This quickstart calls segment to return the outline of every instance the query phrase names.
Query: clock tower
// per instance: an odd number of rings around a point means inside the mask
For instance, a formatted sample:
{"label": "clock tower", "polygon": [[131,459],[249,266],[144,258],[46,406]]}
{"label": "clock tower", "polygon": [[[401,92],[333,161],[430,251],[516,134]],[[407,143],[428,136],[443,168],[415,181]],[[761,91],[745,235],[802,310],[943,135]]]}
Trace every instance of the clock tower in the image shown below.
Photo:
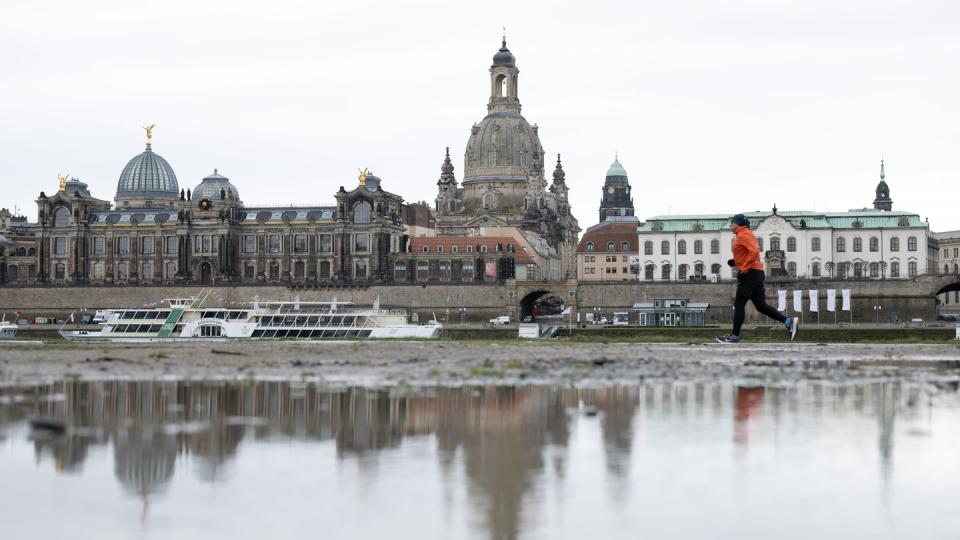
{"label": "clock tower", "polygon": [[600,222],[606,221],[609,217],[620,216],[634,216],[634,207],[627,175],[617,156],[614,161],[611,165],[606,174],[599,213]]}

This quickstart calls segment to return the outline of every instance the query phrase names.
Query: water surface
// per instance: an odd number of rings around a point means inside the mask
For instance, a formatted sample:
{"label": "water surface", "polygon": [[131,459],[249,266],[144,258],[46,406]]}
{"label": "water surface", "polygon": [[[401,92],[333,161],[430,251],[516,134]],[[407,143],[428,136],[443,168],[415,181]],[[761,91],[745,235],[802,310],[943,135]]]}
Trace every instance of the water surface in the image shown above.
{"label": "water surface", "polygon": [[[599,388],[534,386],[409,389],[330,389],[298,383],[120,382],[63,382],[44,386],[0,389],[0,535],[4,538],[495,538],[960,538],[960,402],[954,390],[901,382],[845,385],[810,383],[784,388],[715,384],[655,383]],[[32,428],[29,419],[56,418],[68,425],[64,434]]]}

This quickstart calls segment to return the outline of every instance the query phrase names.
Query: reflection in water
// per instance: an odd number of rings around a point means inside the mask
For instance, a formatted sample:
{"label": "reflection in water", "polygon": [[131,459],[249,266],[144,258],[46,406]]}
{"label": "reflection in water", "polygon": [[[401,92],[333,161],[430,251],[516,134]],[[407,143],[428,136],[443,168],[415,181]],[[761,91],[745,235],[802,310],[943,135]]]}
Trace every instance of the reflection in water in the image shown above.
{"label": "reflection in water", "polygon": [[[893,382],[854,386],[804,385],[787,388],[744,387],[726,383],[662,383],[600,388],[551,387],[547,386],[435,388],[409,393],[394,390],[358,388],[331,390],[304,383],[274,382],[86,382],[66,381],[46,386],[0,390],[0,435],[37,416],[63,419],[69,427],[65,435],[32,432],[30,441],[39,465],[52,461],[56,473],[81,475],[92,446],[112,447],[113,473],[127,494],[142,499],[145,516],[151,497],[161,497],[176,480],[175,470],[189,462],[188,472],[196,479],[211,483],[231,482],[231,466],[243,445],[280,439],[331,443],[339,460],[354,460],[364,467],[360,474],[377,474],[376,462],[384,453],[400,447],[406,438],[429,437],[435,441],[435,458],[446,483],[445,505],[454,504],[449,485],[465,477],[470,520],[490,538],[516,538],[525,530],[538,528],[538,488],[544,475],[551,475],[555,489],[562,489],[569,468],[571,440],[577,430],[598,426],[601,439],[603,465],[616,501],[625,502],[630,496],[634,447],[642,424],[679,425],[693,422],[721,430],[740,448],[768,439],[789,416],[856,416],[877,418],[881,471],[884,487],[891,482],[895,417],[916,417],[920,390]],[[581,414],[585,410],[597,411],[597,416]],[[644,437],[669,437],[669,432]]]}

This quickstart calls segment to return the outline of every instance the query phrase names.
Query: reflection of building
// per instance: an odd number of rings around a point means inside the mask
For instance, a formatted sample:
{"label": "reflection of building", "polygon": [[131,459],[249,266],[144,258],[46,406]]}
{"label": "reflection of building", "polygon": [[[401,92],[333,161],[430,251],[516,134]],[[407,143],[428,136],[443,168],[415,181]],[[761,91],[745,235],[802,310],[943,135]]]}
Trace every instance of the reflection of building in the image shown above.
{"label": "reflection of building", "polygon": [[437,231],[440,235],[465,236],[514,236],[502,230],[492,231],[488,229],[520,229],[540,236],[550,245],[558,259],[558,272],[544,277],[551,279],[562,279],[575,276],[574,257],[579,227],[570,210],[565,174],[558,156],[551,183],[548,187],[545,171],[546,155],[539,139],[538,126],[529,124],[520,113],[521,105],[518,96],[518,70],[513,54],[508,50],[504,39],[502,46],[494,56],[490,71],[490,96],[487,108],[488,114],[477,124],[473,125],[464,156],[464,174],[462,183],[458,185],[448,152],[443,162],[436,201]]}
{"label": "reflection of building", "polygon": [[[915,213],[891,211],[886,203],[878,203],[881,208],[836,212],[778,211],[775,206],[771,212],[746,212],[759,243],[768,274],[805,278],[905,279],[934,271],[937,255],[936,243],[931,236],[928,224]],[[650,217],[639,229],[641,280],[684,280],[701,277],[710,279],[731,278],[734,271],[725,264],[730,257],[733,233],[728,229],[732,213],[715,215],[671,215]],[[878,194],[890,195],[884,181],[877,189]]]}

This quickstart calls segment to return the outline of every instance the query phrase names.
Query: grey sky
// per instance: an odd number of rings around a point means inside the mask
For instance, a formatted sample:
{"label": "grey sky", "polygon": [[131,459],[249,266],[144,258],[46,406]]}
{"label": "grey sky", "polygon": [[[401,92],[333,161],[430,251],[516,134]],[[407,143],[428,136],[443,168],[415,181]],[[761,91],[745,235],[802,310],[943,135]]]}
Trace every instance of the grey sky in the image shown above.
{"label": "grey sky", "polygon": [[0,207],[17,205],[33,218],[38,191],[56,191],[58,173],[69,173],[89,183],[94,196],[112,200],[122,166],[143,148],[143,125],[155,122],[154,149],[171,163],[182,187],[192,187],[215,167],[235,182],[245,203],[330,203],[338,186],[355,184],[357,167],[368,167],[384,180],[383,186],[410,201],[434,199],[444,147],[450,145],[459,180],[469,127],[483,117],[489,89],[488,70],[504,24],[520,70],[519,95],[527,120],[538,125],[550,165],[562,153],[574,211],[583,226],[595,223],[603,177],[616,149],[631,178],[638,216],[672,213],[727,213],[770,208],[840,210],[871,205],[883,152],[895,208],[929,216],[933,230],[960,229],[955,197],[960,170],[960,1],[804,1],[512,2],[496,3],[248,1],[0,1]]}

